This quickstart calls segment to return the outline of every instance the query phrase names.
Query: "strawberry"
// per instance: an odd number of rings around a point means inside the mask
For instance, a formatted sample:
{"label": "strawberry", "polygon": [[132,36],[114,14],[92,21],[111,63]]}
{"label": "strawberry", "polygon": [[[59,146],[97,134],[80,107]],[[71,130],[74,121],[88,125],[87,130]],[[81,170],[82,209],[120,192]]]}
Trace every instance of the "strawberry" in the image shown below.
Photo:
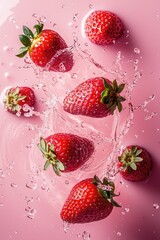
{"label": "strawberry", "polygon": [[89,178],[81,181],[74,186],[71,191],[67,199],[64,204],[60,214],[63,221],[70,223],[84,223],[102,220],[103,219],[107,217],[112,211],[113,210],[113,206],[120,207],[120,205],[116,203],[113,199],[114,196],[119,196],[114,193],[115,188],[114,183],[109,181],[105,178],[101,182],[100,179],[96,176],[93,178]]}
{"label": "strawberry", "polygon": [[93,142],[87,139],[73,134],[63,133],[56,133],[56,134],[49,136],[46,138],[41,138],[39,143],[38,146],[41,151],[46,162],[44,166],[44,170],[45,170],[50,166],[48,165],[52,165],[53,169],[57,175],[60,175],[60,172],[68,172],[73,171],[79,168],[80,167],[90,158],[94,151],[94,146]]}
{"label": "strawberry", "polygon": [[123,90],[124,88],[124,84],[120,84],[118,87],[116,80],[112,82],[107,79],[101,77],[97,77],[95,78],[91,78],[82,83],[69,93],[64,100],[63,107],[64,110],[72,114],[79,115],[87,116],[97,118],[102,118],[114,113],[114,112],[117,106],[120,113],[121,109],[122,111],[122,106],[121,102],[125,101],[125,97],[124,99],[120,94]]}
{"label": "strawberry", "polygon": [[99,10],[91,13],[85,22],[85,32],[88,37],[90,40],[92,42],[99,45],[106,45],[113,44],[117,38],[118,39],[122,34],[123,32],[123,26],[121,21],[118,17],[118,16],[113,13],[108,11]]}
{"label": "strawberry", "polygon": [[119,163],[118,161],[118,166],[120,173],[123,177],[125,179],[129,181],[139,181],[143,180],[147,178],[150,172],[152,165],[151,157],[147,150],[139,146],[131,145],[129,146],[127,146],[122,152],[121,156],[118,157]]}
{"label": "strawberry", "polygon": [[68,48],[67,45],[63,39],[58,33],[54,31],[49,29],[44,29],[43,31],[43,24],[39,22],[38,23],[38,24],[34,26],[35,30],[34,34],[27,26],[23,26],[23,32],[24,34],[19,36],[20,41],[23,45],[24,46],[20,48],[20,52],[16,56],[20,57],[20,58],[24,57],[27,53],[28,52],[31,59],[36,65],[41,67],[47,70],[52,71],[65,72],[70,71],[73,66],[73,57],[71,52]]}
{"label": "strawberry", "polygon": [[19,115],[26,113],[24,110],[25,105],[30,107],[33,108],[35,103],[35,97],[34,93],[32,89],[28,87],[18,87],[14,88],[10,88],[6,93],[4,101],[5,107],[7,110],[8,111],[15,114],[21,114]]}

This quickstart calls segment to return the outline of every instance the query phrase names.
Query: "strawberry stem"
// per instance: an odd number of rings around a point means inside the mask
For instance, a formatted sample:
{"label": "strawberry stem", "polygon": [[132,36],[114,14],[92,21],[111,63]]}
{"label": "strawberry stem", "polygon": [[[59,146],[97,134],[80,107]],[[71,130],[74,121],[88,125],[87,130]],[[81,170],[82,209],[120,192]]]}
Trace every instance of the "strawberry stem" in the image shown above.
{"label": "strawberry stem", "polygon": [[116,194],[114,193],[115,187],[114,183],[110,181],[109,182],[107,178],[102,179],[104,180],[102,181],[95,175],[93,179],[93,182],[92,183],[97,186],[99,192],[102,197],[113,204],[113,206],[120,207],[121,207],[113,198],[113,197],[118,196],[121,194]]}
{"label": "strawberry stem", "polygon": [[104,103],[111,114],[113,114],[117,106],[119,112],[123,111],[122,110],[122,106],[121,102],[125,101],[126,99],[124,97],[120,96],[120,94],[123,90],[125,86],[125,84],[122,84],[118,85],[116,80],[113,81],[112,84],[108,83],[105,78],[102,78],[104,85],[105,88],[103,92],[102,90],[101,97],[101,103]]}

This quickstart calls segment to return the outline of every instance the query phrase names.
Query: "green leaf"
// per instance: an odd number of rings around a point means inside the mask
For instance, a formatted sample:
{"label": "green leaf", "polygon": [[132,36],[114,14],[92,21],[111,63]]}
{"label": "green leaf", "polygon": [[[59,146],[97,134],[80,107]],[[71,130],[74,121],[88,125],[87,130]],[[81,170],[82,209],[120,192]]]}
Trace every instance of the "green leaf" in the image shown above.
{"label": "green leaf", "polygon": [[61,173],[59,169],[54,165],[52,165],[52,167],[54,171],[56,174],[56,175],[60,176],[60,172]]}
{"label": "green leaf", "polygon": [[61,161],[57,161],[56,164],[57,168],[61,171],[64,171],[65,170],[65,166],[64,165]]}
{"label": "green leaf", "polygon": [[126,98],[122,97],[123,96],[118,96],[118,101],[122,102],[126,101]]}
{"label": "green leaf", "polygon": [[117,81],[115,80],[113,80],[112,87],[113,85],[113,89],[116,93],[117,92],[119,88],[118,89]]}
{"label": "green leaf", "polygon": [[45,163],[44,168],[44,170],[47,170],[50,165],[50,163],[48,159]]}
{"label": "green leaf", "polygon": [[139,162],[143,161],[143,158],[139,157],[136,157],[135,160],[135,162]]}
{"label": "green leaf", "polygon": [[29,47],[21,47],[18,54],[15,56],[22,58],[27,54]]}
{"label": "green leaf", "polygon": [[141,154],[142,152],[142,150],[140,149],[138,149],[135,154],[135,156],[137,156]]}
{"label": "green leaf", "polygon": [[133,170],[137,170],[137,166],[133,161],[130,165],[130,166]]}
{"label": "green leaf", "polygon": [[118,101],[117,105],[119,113],[120,112],[122,111],[122,106],[121,102]]}
{"label": "green leaf", "polygon": [[35,30],[34,37],[35,38],[40,34],[42,30],[44,25],[40,22],[38,20],[38,24],[34,25]]}
{"label": "green leaf", "polygon": [[19,35],[19,38],[22,44],[26,47],[32,46],[31,45],[31,41],[27,36],[23,35]]}
{"label": "green leaf", "polygon": [[132,146],[131,151],[132,154],[135,154],[137,151],[137,146]]}
{"label": "green leaf", "polygon": [[113,205],[113,206],[117,207],[121,207],[112,197],[111,202]]}
{"label": "green leaf", "polygon": [[113,89],[110,83],[107,82],[105,78],[102,78],[104,85],[105,88],[110,90],[114,90]]}
{"label": "green leaf", "polygon": [[121,93],[123,90],[125,86],[125,84],[120,84],[118,87],[117,93]]}
{"label": "green leaf", "polygon": [[23,31],[26,36],[32,39],[34,38],[34,34],[33,33],[27,26],[23,26]]}

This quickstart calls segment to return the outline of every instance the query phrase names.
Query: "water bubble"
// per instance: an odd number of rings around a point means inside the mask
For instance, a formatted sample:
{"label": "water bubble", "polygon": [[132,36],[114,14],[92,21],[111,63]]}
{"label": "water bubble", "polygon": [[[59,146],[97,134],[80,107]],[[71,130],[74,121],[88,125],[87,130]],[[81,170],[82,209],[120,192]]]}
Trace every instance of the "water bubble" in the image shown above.
{"label": "water bubble", "polygon": [[65,184],[68,185],[69,183],[68,179],[67,181],[66,179]]}
{"label": "water bubble", "polygon": [[0,178],[3,179],[4,179],[4,173],[2,169],[0,169]]}
{"label": "water bubble", "polygon": [[67,233],[69,228],[69,224],[70,223],[63,221],[63,229],[65,233]]}
{"label": "water bubble", "polygon": [[35,13],[34,13],[31,15],[35,18],[37,18],[37,14]]}
{"label": "water bubble", "polygon": [[129,211],[129,208],[125,208],[125,210],[128,214]]}
{"label": "water bubble", "polygon": [[93,7],[93,5],[91,4],[89,4],[89,8],[92,9]]}
{"label": "water bubble", "polygon": [[5,78],[9,78],[10,75],[9,72],[5,72],[4,75]]}
{"label": "water bubble", "polygon": [[77,21],[78,13],[76,13],[75,15],[74,13],[73,20],[73,21]]}
{"label": "water bubble", "polygon": [[159,206],[160,207],[158,203],[154,203],[156,204],[153,204],[153,208],[157,210],[158,208],[159,210]]}
{"label": "water bubble", "polygon": [[53,23],[53,27],[56,28],[57,26],[57,24],[55,23]]}
{"label": "water bubble", "polygon": [[71,76],[72,79],[77,79],[77,74],[76,73],[72,73]]}
{"label": "water bubble", "polygon": [[30,206],[27,210],[26,208],[27,213],[27,217],[30,219],[34,219],[36,214],[36,209],[30,208]]}
{"label": "water bubble", "polygon": [[45,16],[41,16],[39,19],[39,20],[41,23],[45,23],[46,19],[46,17]]}
{"label": "water bubble", "polygon": [[117,236],[121,236],[122,235],[121,232],[117,232]]}
{"label": "water bubble", "polygon": [[139,54],[140,53],[140,49],[138,48],[134,48],[134,52],[135,54]]}
{"label": "water bubble", "polygon": [[32,189],[33,189],[33,190],[37,188],[37,183],[33,181],[32,181],[26,184],[26,186],[27,188]]}
{"label": "water bubble", "polygon": [[16,188],[19,186],[15,183],[11,183],[11,187]]}
{"label": "water bubble", "polygon": [[10,21],[15,24],[16,22],[16,21],[14,17],[10,17]]}
{"label": "water bubble", "polygon": [[4,206],[3,205],[3,203],[0,203],[0,207]]}
{"label": "water bubble", "polygon": [[85,240],[90,240],[91,238],[91,236],[89,232],[85,231],[82,233],[82,239]]}

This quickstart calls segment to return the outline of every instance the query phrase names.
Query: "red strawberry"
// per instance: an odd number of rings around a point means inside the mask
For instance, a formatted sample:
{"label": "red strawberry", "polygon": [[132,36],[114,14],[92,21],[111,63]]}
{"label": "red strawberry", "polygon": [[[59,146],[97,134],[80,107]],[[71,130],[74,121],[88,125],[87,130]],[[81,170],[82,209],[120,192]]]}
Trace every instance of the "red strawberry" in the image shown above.
{"label": "red strawberry", "polygon": [[14,88],[10,88],[6,93],[6,95],[4,101],[5,106],[7,110],[7,111],[11,112],[15,114],[23,114],[27,112],[22,109],[26,106],[25,105],[30,107],[34,107],[35,101],[35,97],[34,93],[32,89],[28,87],[18,87]]}
{"label": "red strawberry", "polygon": [[95,78],[91,78],[82,83],[69,93],[67,97],[64,100],[64,104],[63,106],[64,110],[72,114],[78,115],[82,115],[91,117],[100,118],[105,117],[109,115],[114,113],[114,109],[115,110],[117,106],[119,111],[123,110],[122,109],[122,105],[121,102],[125,101],[125,97],[124,99],[120,94],[124,88],[124,84],[120,84],[118,87],[116,80],[112,82],[107,79],[101,77],[97,77]]}
{"label": "red strawberry", "polygon": [[113,199],[114,196],[119,196],[114,193],[115,187],[113,182],[109,182],[105,177],[102,182],[101,182],[97,176],[93,177],[95,178],[91,178],[80,181],[79,183],[74,186],[69,195],[64,205],[60,214],[63,221],[65,221],[69,223],[84,223],[102,220],[103,219],[107,217],[112,211],[113,210],[113,206],[120,207]]}
{"label": "red strawberry", "polygon": [[24,35],[20,35],[19,38],[21,42],[24,46],[20,48],[20,53],[16,55],[19,57],[24,57],[29,51],[29,55],[31,59],[36,65],[44,68],[47,70],[53,71],[64,72],[70,71],[73,66],[73,57],[71,52],[68,48],[67,45],[61,36],[56,32],[52,30],[48,29],[43,30],[43,24],[39,22],[38,23],[38,24],[34,26],[35,30],[34,34],[28,27],[24,26],[23,25],[23,29]]}
{"label": "red strawberry", "polygon": [[85,32],[88,37],[90,40],[92,42],[99,45],[104,45],[113,44],[117,38],[118,38],[122,35],[123,31],[123,26],[121,21],[118,17],[117,15],[108,11],[98,10],[100,11],[96,11],[92,12],[86,20],[85,25]]}
{"label": "red strawberry", "polygon": [[139,146],[130,145],[132,146],[127,146],[123,151],[121,155],[121,156],[118,157],[119,161],[118,165],[120,173],[124,178],[125,179],[129,181],[139,181],[143,180],[147,178],[150,172],[152,165],[151,157],[147,150]]}
{"label": "red strawberry", "polygon": [[60,172],[68,172],[73,171],[79,168],[80,167],[90,158],[94,151],[94,147],[93,142],[87,139],[73,134],[63,133],[58,133],[45,138],[41,138],[39,143],[38,146],[41,151],[46,162],[44,166],[44,170],[45,170],[50,166],[48,165],[52,165],[53,169],[57,175],[60,175]]}

